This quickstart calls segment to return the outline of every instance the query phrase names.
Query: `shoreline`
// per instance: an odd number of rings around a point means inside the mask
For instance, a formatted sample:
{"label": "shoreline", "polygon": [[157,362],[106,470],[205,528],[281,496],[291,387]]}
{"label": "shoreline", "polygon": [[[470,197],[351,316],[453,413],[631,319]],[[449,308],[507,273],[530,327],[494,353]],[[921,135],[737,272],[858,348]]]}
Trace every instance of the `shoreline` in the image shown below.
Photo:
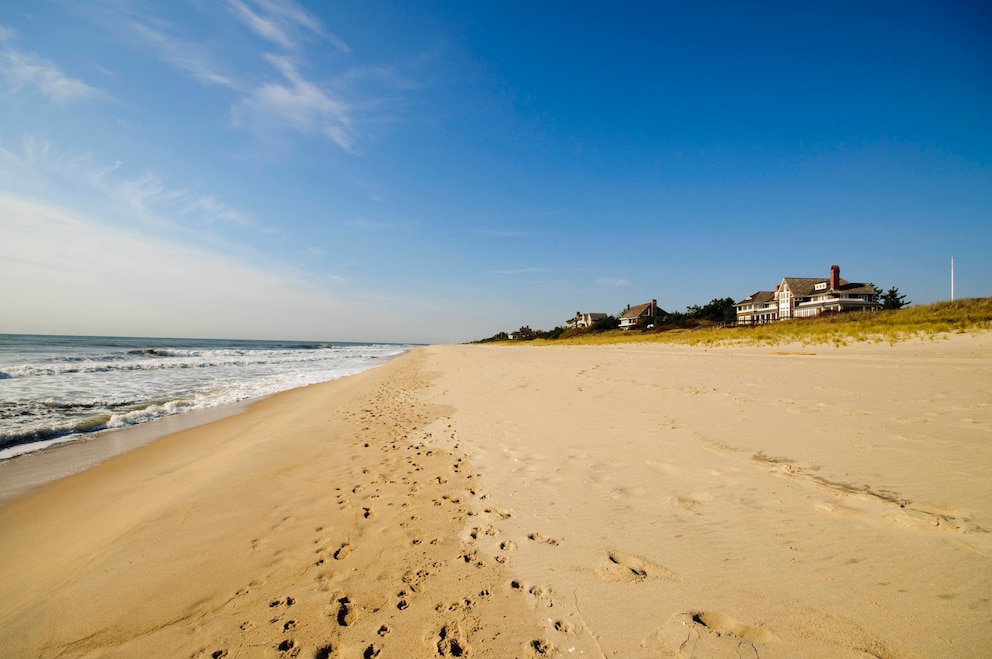
{"label": "shoreline", "polygon": [[39,489],[0,510],[0,643],[24,655],[313,656],[720,656],[742,652],[772,657],[979,656],[990,641],[992,574],[992,444],[991,333],[890,346],[727,348],[663,346],[435,346],[418,348],[363,374],[277,394],[235,416],[169,436]]}
{"label": "shoreline", "polygon": [[131,426],[100,431],[0,460],[0,509],[37,488],[96,466],[107,460],[167,436],[174,434],[244,412],[262,397],[160,417]]}
{"label": "shoreline", "polygon": [[[40,448],[0,459],[0,508],[41,486],[89,469],[107,460],[167,436],[243,413],[256,403],[283,392],[157,417],[133,425],[80,434]],[[381,366],[400,355],[381,357],[373,369]],[[343,376],[351,377],[361,373]]]}

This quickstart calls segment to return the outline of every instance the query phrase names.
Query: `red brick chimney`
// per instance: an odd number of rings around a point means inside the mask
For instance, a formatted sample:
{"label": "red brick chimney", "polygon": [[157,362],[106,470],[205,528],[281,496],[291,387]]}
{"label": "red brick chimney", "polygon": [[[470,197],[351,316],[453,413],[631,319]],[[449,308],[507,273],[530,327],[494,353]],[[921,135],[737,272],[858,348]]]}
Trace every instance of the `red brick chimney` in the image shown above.
{"label": "red brick chimney", "polygon": [[831,290],[838,290],[840,286],[840,269],[839,265],[832,265],[830,269],[830,280],[829,284]]}

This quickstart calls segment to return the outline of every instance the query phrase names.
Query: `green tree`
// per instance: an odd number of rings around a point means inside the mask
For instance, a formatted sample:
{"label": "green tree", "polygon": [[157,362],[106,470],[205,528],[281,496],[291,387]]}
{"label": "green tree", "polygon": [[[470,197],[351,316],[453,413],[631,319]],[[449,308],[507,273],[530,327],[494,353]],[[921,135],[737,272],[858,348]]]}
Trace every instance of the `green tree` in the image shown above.
{"label": "green tree", "polygon": [[615,316],[608,316],[607,318],[601,319],[594,322],[590,329],[593,332],[600,332],[617,328],[619,325],[619,319]]}
{"label": "green tree", "polygon": [[688,306],[685,315],[686,319],[732,322],[736,319],[736,313],[735,302],[733,298],[728,297],[721,299],[714,299],[705,305],[701,306],[695,305]]}
{"label": "green tree", "polygon": [[899,309],[911,303],[905,300],[906,296],[900,294],[897,287],[892,287],[878,297],[882,305],[882,309]]}

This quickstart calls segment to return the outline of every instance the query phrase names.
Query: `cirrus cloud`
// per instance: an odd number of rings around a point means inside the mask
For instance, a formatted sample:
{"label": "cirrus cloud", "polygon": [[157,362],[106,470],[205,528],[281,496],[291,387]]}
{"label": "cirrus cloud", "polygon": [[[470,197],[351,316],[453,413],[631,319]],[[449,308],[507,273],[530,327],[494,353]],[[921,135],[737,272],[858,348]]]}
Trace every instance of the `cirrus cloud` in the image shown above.
{"label": "cirrus cloud", "polygon": [[[74,100],[95,97],[103,94],[100,90],[65,74],[57,65],[35,54],[22,52],[10,48],[0,51],[0,74],[12,87],[15,92],[28,86],[35,88],[50,100],[60,104]],[[6,29],[0,42],[9,40],[11,32]]]}
{"label": "cirrus cloud", "polygon": [[297,132],[309,135],[320,135],[329,139],[346,151],[355,153],[356,134],[348,104],[331,96],[317,85],[305,78],[289,58],[267,53],[264,58],[282,74],[284,82],[270,82],[260,85],[232,107],[232,120],[236,126],[259,132],[266,132],[288,127]]}

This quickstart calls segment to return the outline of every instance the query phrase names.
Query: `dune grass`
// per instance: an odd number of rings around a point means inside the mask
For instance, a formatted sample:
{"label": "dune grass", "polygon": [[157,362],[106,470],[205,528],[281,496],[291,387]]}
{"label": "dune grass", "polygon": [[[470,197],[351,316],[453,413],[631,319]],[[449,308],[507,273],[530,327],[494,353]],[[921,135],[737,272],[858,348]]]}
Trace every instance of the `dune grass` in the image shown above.
{"label": "dune grass", "polygon": [[858,342],[891,343],[912,339],[936,339],[947,334],[992,331],[992,298],[974,298],[912,307],[900,310],[846,313],[815,318],[783,321],[752,327],[738,327],[679,329],[653,333],[649,332],[613,330],[599,333],[585,333],[555,340],[538,339],[527,343],[533,345],[598,345],[636,343],[668,343],[711,346],[722,345],[777,345],[795,343],[806,345],[845,345]]}

